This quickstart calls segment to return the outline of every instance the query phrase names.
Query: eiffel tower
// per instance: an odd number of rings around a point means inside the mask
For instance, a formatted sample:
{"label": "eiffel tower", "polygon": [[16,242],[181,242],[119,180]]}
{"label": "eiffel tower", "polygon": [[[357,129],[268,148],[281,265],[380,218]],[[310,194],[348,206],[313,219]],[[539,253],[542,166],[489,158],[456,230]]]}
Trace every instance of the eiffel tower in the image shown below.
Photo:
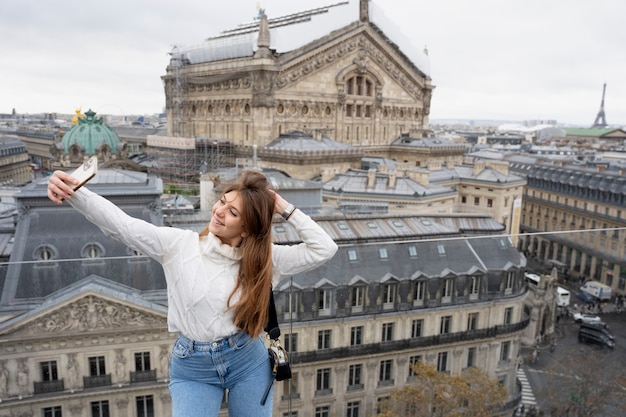
{"label": "eiffel tower", "polygon": [[592,128],[603,128],[607,127],[607,123],[605,117],[604,106],[604,102],[606,87],[606,83],[604,83],[603,90],[602,99],[600,109],[592,126]]}

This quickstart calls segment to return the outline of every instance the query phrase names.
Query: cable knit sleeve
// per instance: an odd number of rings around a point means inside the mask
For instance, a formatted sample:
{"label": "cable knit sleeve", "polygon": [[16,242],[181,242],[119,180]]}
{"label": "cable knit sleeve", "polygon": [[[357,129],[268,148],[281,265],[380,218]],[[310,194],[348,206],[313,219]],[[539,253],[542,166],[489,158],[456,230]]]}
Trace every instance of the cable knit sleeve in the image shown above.
{"label": "cable knit sleeve", "polygon": [[273,252],[274,284],[276,284],[281,278],[295,274],[305,272],[320,266],[332,258],[338,249],[337,245],[327,233],[313,220],[308,215],[297,209],[289,219],[289,223],[295,227],[303,242],[295,245],[274,245]]}
{"label": "cable knit sleeve", "polygon": [[132,217],[105,198],[89,190],[83,186],[67,201],[88,220],[101,229],[104,234],[162,263],[166,252],[184,236],[184,231],[174,228],[156,226],[146,221]]}

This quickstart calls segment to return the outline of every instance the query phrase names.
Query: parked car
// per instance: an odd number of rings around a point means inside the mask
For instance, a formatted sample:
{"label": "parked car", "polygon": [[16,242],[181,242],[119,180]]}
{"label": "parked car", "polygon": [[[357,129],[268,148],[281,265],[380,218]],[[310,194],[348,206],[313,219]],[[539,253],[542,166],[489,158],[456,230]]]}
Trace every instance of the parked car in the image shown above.
{"label": "parked car", "polygon": [[581,313],[579,312],[574,314],[574,321],[578,323],[598,323],[598,324],[602,322],[601,318],[598,316],[593,314]]}
{"label": "parked car", "polygon": [[607,336],[599,332],[592,329],[581,327],[579,330],[578,339],[580,343],[594,344],[612,349],[614,348],[614,341],[610,340]]}
{"label": "parked car", "polygon": [[594,331],[602,334],[610,340],[614,342],[615,338],[613,334],[609,329],[607,324],[603,322],[595,323],[586,323],[584,322],[580,324],[580,329],[585,329],[589,331]]}
{"label": "parked car", "polygon": [[579,291],[576,293],[576,297],[581,300],[585,303],[589,303],[593,301],[594,301],[594,297],[590,294],[586,292],[580,291]]}

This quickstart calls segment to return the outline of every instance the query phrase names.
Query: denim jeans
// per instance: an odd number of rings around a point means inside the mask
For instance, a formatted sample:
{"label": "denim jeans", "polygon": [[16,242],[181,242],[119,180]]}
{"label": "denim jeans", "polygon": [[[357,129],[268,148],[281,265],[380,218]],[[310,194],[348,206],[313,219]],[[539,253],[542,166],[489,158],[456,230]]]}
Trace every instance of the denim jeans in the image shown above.
{"label": "denim jeans", "polygon": [[261,400],[273,380],[267,349],[261,337],[252,338],[245,333],[238,333],[229,337],[212,342],[196,342],[180,335],[173,347],[171,360],[169,388],[172,402],[172,417],[217,417],[224,398],[225,390],[229,390],[227,400],[230,417],[270,417],[272,413],[273,387],[268,396],[265,405],[261,406]]}

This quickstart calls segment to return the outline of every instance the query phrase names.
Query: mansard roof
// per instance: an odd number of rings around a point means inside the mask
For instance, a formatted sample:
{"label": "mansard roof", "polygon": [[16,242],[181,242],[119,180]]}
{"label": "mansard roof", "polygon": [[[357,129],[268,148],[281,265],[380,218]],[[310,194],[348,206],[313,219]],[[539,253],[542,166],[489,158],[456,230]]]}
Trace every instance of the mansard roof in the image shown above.
{"label": "mansard roof", "polygon": [[[369,182],[369,175],[368,171],[354,169],[350,169],[344,173],[337,174],[323,185],[324,191],[330,192],[352,194],[383,195],[387,195],[394,198],[414,198],[428,196],[432,196],[455,192],[452,188],[443,186],[436,184],[431,184],[424,186],[408,177],[394,174],[377,172],[374,173],[373,184]],[[390,185],[391,177],[395,175],[395,184]]]}
{"label": "mansard roof", "polygon": [[314,151],[318,152],[331,151],[350,151],[358,153],[363,153],[360,149],[347,144],[341,143],[326,137],[315,138],[309,134],[299,131],[291,131],[280,135],[262,148],[268,150],[300,152]]}
{"label": "mansard roof", "polygon": [[[42,178],[26,186],[15,195],[19,217],[15,233],[15,239],[0,298],[0,310],[36,305],[51,294],[75,283],[90,275],[96,275],[142,290],[164,290],[166,286],[162,268],[156,261],[132,253],[128,247],[106,236],[96,227],[67,204],[57,206],[47,199],[47,178]],[[161,180],[143,173],[115,170],[100,170],[87,186],[96,192],[110,199],[130,215],[158,225],[164,221],[160,213]]]}
{"label": "mansard roof", "polygon": [[[328,279],[338,286],[355,284],[355,276],[367,283],[382,283],[392,277],[398,281],[420,279],[433,279],[492,273],[496,271],[506,271],[512,268],[523,269],[526,264],[525,258],[517,250],[506,236],[486,236],[481,238],[473,238],[459,237],[455,239],[441,239],[394,242],[381,242],[357,245],[341,245],[336,255],[320,268],[301,274],[294,275],[291,282],[300,287],[311,288],[322,279]],[[285,284],[278,289],[284,289]]]}

